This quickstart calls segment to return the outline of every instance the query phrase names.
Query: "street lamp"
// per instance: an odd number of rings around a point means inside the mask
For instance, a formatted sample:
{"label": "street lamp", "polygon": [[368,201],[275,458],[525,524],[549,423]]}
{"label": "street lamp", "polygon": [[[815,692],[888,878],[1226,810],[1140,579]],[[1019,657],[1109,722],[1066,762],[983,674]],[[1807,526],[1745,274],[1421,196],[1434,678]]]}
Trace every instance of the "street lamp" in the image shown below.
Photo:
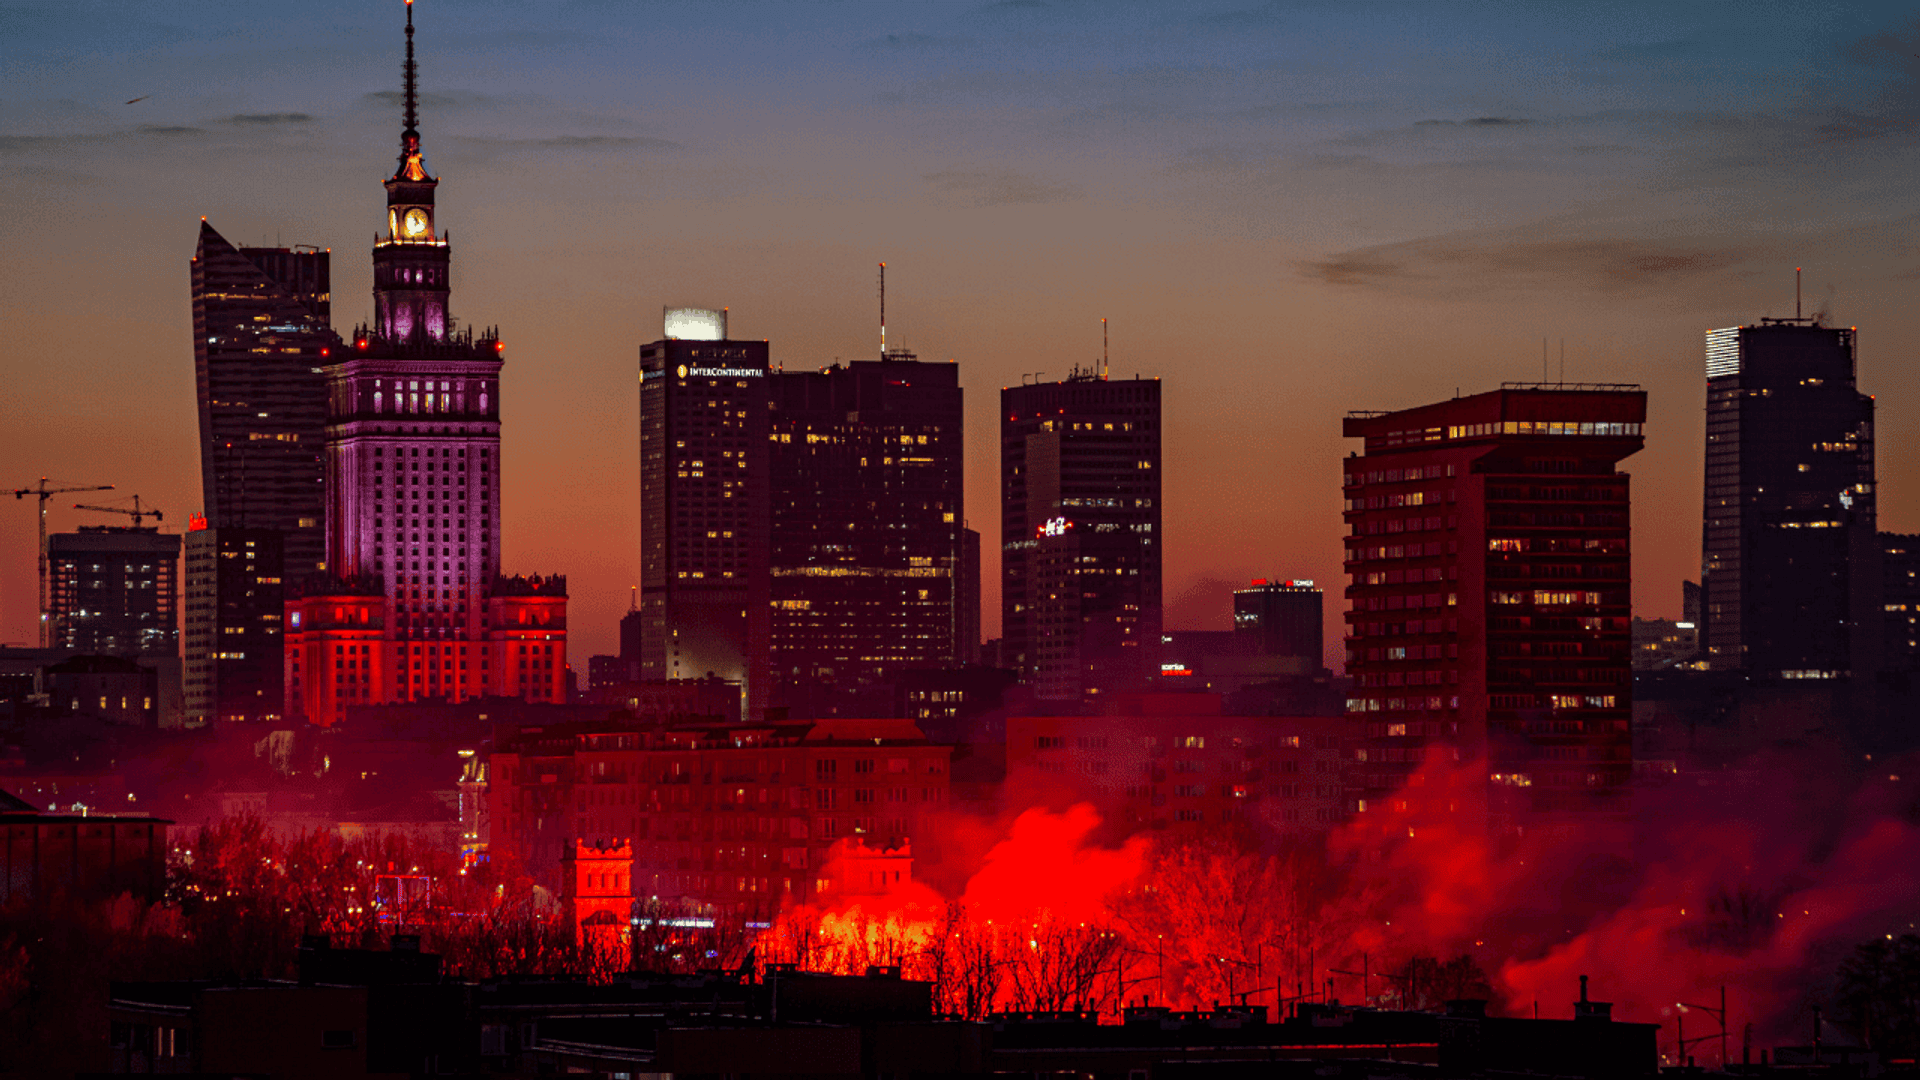
{"label": "street lamp", "polygon": [[[1676,1016],[1678,1064],[1685,1065],[1687,1061],[1687,1044],[1719,1039],[1721,1054],[1720,1065],[1724,1069],[1727,1064],[1726,992],[1724,985],[1720,989],[1720,1003],[1718,1007],[1675,1002],[1679,1011]],[[1719,1025],[1719,1033],[1695,1037],[1692,1041],[1684,1037],[1684,1015],[1691,1009],[1697,1009],[1714,1017]]]}

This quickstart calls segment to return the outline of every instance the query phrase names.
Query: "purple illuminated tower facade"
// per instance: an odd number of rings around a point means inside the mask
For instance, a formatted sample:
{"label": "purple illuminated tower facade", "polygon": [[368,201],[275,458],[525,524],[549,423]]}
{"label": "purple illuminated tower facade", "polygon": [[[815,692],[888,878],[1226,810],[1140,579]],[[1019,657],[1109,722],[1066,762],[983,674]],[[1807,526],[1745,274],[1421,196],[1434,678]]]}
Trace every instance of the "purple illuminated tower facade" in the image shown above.
{"label": "purple illuminated tower facade", "polygon": [[448,313],[450,246],[434,215],[437,180],[428,172],[417,125],[414,29],[408,5],[404,122],[398,168],[384,183],[387,194],[386,230],[374,242],[374,319],[323,364],[328,398],[325,457],[328,576],[289,609],[287,661],[289,712],[325,725],[349,705],[498,695],[564,701],[565,667],[564,579],[501,577],[499,380],[504,350],[495,331],[454,330]]}

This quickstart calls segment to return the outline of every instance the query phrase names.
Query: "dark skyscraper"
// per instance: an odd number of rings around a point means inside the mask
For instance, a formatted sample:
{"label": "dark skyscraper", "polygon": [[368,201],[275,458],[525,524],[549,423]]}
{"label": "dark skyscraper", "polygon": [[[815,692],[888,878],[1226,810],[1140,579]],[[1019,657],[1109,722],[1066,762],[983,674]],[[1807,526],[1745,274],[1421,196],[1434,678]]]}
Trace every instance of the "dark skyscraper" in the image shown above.
{"label": "dark skyscraper", "polygon": [[965,661],[964,635],[971,629],[960,581],[964,560],[962,393],[956,363],[922,363],[898,349],[881,359],[809,372],[779,372],[771,378],[770,473],[771,640],[775,704],[789,707],[793,716],[887,716],[894,710],[893,680],[904,669],[952,667]]}
{"label": "dark skyscraper", "polygon": [[343,705],[500,695],[544,701],[565,701],[566,643],[564,578],[504,578],[500,572],[500,377],[504,347],[495,334],[453,330],[448,314],[450,248],[434,217],[436,180],[428,171],[417,125],[412,9],[408,7],[404,121],[398,167],[386,181],[387,231],[373,246],[375,324],[360,329],[325,361],[328,574],[289,609],[287,682],[289,714],[330,725]]}
{"label": "dark skyscraper", "polygon": [[338,343],[330,328],[330,254],[313,248],[234,248],[203,219],[191,271],[203,500],[209,526],[273,529],[284,535],[288,571],[298,576],[321,570],[325,559],[323,454],[328,392],[320,368],[328,349]]}
{"label": "dark skyscraper", "polygon": [[1706,345],[1707,429],[1703,555],[1703,650],[1711,670],[1743,670],[1758,678],[1821,679],[1871,675],[1878,667],[1881,637],[1872,398],[1855,388],[1855,332],[1796,318],[1708,332]]}
{"label": "dark skyscraper", "polygon": [[1323,592],[1310,581],[1272,581],[1260,580],[1234,592],[1234,629],[1236,634],[1256,638],[1260,643],[1259,653],[1268,656],[1291,656],[1309,659],[1316,670],[1323,665]]}
{"label": "dark skyscraper", "polygon": [[1109,380],[1094,373],[1076,373],[1063,382],[1025,385],[1002,390],[1001,409],[1003,663],[1015,668],[1041,699],[1069,700],[1138,683],[1161,630],[1161,579],[1160,380]]}
{"label": "dark skyscraper", "polygon": [[768,702],[769,575],[768,570],[768,343],[726,339],[726,312],[677,309],[666,312],[663,338],[640,348],[641,520],[641,677],[646,680],[702,678],[710,675],[741,683],[747,715],[760,716]]}
{"label": "dark skyscraper", "polygon": [[1352,810],[1362,815],[1395,809],[1384,804],[1429,795],[1462,812],[1478,810],[1478,798],[1454,804],[1445,792],[1408,787],[1408,778],[1428,762],[1485,762],[1487,824],[1498,833],[1550,823],[1557,816],[1623,813],[1631,771],[1629,479],[1615,464],[1641,448],[1647,396],[1631,386],[1578,387],[1510,384],[1501,390],[1406,410],[1352,413],[1344,423],[1345,436],[1365,439],[1364,454],[1345,461],[1348,664],[1353,686],[1347,708],[1357,751],[1349,776]]}

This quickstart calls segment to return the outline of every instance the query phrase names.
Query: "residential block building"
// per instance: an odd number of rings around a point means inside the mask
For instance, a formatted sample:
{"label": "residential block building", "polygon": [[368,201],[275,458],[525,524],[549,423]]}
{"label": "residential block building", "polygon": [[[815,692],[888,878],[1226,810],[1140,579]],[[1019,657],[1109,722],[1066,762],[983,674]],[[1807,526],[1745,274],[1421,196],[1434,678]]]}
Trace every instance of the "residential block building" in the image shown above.
{"label": "residential block building", "polygon": [[[1631,614],[1629,478],[1616,464],[1642,447],[1646,394],[1632,385],[1508,384],[1499,390],[1398,411],[1349,413],[1343,431],[1365,445],[1345,461],[1348,671],[1355,684],[1347,706],[1356,753],[1349,773],[1350,809],[1363,816],[1431,798],[1457,813],[1484,813],[1495,833],[1624,813],[1631,768]],[[1457,798],[1412,783],[1424,765],[1483,762],[1489,786]]]}
{"label": "residential block building", "polygon": [[490,761],[490,858],[512,861],[558,894],[569,851],[578,860],[581,842],[599,850],[631,845],[633,899],[722,918],[763,919],[789,900],[800,902],[843,893],[877,891],[881,871],[911,880],[911,846],[927,815],[947,805],[949,747],[930,743],[910,721],[855,719],[746,724],[716,718],[706,723],[622,720],[500,729]]}

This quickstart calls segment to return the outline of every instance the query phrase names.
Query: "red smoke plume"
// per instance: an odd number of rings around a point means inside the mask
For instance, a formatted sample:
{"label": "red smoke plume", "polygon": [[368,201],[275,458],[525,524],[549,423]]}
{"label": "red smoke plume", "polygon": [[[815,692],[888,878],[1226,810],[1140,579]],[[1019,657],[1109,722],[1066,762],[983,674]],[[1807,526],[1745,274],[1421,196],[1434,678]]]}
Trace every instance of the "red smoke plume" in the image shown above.
{"label": "red smoke plume", "polygon": [[[916,876],[966,882],[945,896],[920,884],[827,907],[786,911],[767,955],[824,970],[858,970],[863,963],[901,963],[910,976],[935,979],[944,1006],[965,1013],[1012,1007],[1094,1007],[1109,1015],[1144,997],[1179,1008],[1234,1000],[1274,1006],[1307,996],[1398,1005],[1402,988],[1392,974],[1416,956],[1469,956],[1491,975],[1499,1006],[1514,1015],[1568,1016],[1583,973],[1620,1020],[1669,1023],[1677,1002],[1713,1006],[1726,985],[1733,1045],[1749,1021],[1758,1040],[1803,1039],[1805,1005],[1826,993],[1833,966],[1855,943],[1920,922],[1920,832],[1897,765],[1871,775],[1799,757],[1750,763],[1712,788],[1678,784],[1638,795],[1636,819],[1491,838],[1473,803],[1485,780],[1485,765],[1431,762],[1396,796],[1315,846],[1252,834],[1170,843],[1160,834],[1135,834],[1114,847],[1098,843],[1100,817],[1088,804],[1020,811],[983,845],[984,822],[958,818],[944,823],[941,849],[969,851],[966,867],[920,868]],[[1702,1014],[1689,1036],[1718,1031],[1714,1020]],[[1717,1060],[1717,1042],[1694,1051],[1704,1064]]]}

